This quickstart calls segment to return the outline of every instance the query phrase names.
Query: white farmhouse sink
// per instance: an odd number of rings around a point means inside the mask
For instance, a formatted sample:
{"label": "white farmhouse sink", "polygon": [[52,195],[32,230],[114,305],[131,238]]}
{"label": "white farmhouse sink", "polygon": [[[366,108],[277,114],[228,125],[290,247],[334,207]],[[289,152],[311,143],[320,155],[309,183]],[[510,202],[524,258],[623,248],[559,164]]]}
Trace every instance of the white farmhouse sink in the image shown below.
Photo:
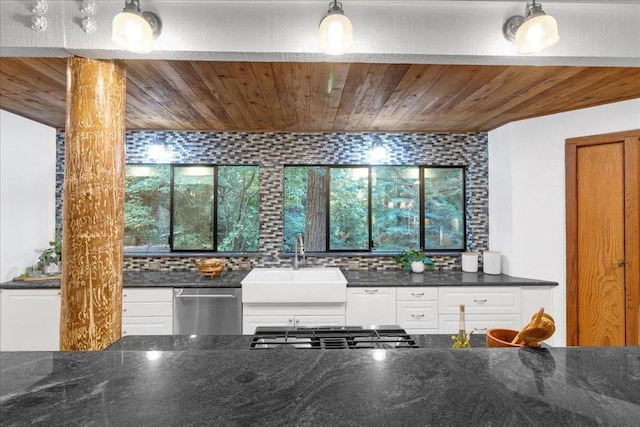
{"label": "white farmhouse sink", "polygon": [[299,302],[346,302],[346,287],[347,281],[339,268],[301,268],[297,270],[282,268],[256,268],[251,271],[242,282],[242,303],[271,303],[276,302],[280,303]]}

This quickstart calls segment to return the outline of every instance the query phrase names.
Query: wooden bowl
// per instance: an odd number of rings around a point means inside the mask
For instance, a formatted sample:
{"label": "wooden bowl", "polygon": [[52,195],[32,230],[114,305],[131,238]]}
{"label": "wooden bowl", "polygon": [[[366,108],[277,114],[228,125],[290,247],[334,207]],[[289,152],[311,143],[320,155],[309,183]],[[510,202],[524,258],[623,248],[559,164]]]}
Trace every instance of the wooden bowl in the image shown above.
{"label": "wooden bowl", "polygon": [[223,270],[225,266],[226,262],[224,259],[216,258],[210,258],[196,263],[202,275],[205,277],[211,278],[219,276]]}
{"label": "wooden bowl", "polygon": [[486,347],[523,347],[523,344],[511,344],[511,342],[518,333],[520,331],[509,329],[489,328],[486,333]]}
{"label": "wooden bowl", "polygon": [[486,347],[515,347],[517,348],[526,346],[531,347],[539,347],[541,343],[537,343],[526,345],[525,343],[513,344],[511,342],[519,332],[518,330],[508,329],[495,328],[487,329],[486,336]]}

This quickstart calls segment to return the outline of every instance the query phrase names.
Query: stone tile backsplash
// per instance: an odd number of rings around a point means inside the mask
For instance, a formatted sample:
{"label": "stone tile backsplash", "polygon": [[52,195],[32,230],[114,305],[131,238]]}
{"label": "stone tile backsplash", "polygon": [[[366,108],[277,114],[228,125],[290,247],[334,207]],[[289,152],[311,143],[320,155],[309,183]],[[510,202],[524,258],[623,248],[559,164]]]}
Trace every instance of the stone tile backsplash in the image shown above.
{"label": "stone tile backsplash", "polygon": [[[126,160],[128,164],[155,163],[259,164],[260,182],[260,249],[258,254],[225,256],[231,269],[244,269],[248,262],[251,267],[290,266],[293,258],[281,256],[282,244],[282,201],[284,165],[299,164],[365,165],[370,163],[368,156],[373,144],[384,144],[390,156],[383,164],[396,165],[446,165],[467,167],[466,184],[467,219],[466,226],[468,251],[482,251],[488,248],[488,154],[486,133],[438,134],[420,133],[296,133],[278,132],[128,131],[126,135]],[[206,256],[163,255],[155,256],[125,255],[124,264],[126,270],[152,269],[167,270],[196,270],[195,260]],[[307,264],[346,267],[349,262],[356,261],[359,269],[394,269],[399,268],[390,256],[338,256],[307,257]],[[57,131],[56,201],[56,223],[59,231],[62,223],[62,184],[64,176],[64,131]],[[435,265],[444,269],[460,268],[460,255],[435,255]],[[149,156],[149,148],[153,145],[162,145],[172,158],[159,161]]]}

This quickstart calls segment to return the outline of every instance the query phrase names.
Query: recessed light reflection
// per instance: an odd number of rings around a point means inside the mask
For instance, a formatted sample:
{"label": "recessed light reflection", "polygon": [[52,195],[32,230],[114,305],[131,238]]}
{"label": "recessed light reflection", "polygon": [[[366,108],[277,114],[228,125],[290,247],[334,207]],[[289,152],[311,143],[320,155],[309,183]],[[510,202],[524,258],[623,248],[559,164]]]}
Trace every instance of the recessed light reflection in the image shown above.
{"label": "recessed light reflection", "polygon": [[150,361],[158,360],[161,356],[161,352],[156,350],[151,350],[153,351],[147,351],[146,354],[146,358]]}
{"label": "recessed light reflection", "polygon": [[198,336],[194,334],[195,335],[190,335],[190,338],[195,338]]}
{"label": "recessed light reflection", "polygon": [[386,359],[387,353],[385,349],[374,349],[370,352],[372,352],[372,356],[374,360],[379,361],[383,361]]}

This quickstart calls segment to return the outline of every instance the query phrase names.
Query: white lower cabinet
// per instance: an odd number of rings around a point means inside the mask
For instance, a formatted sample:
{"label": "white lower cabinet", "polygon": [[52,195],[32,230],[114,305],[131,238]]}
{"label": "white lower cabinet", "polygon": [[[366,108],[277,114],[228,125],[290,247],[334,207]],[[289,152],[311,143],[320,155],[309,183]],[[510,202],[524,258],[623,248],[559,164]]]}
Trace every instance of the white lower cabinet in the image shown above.
{"label": "white lower cabinet", "polygon": [[58,351],[60,347],[60,317],[61,297],[58,289],[2,289],[0,295],[0,351]]}
{"label": "white lower cabinet", "polygon": [[353,326],[380,325],[395,325],[397,320],[396,315],[397,310],[396,303],[396,287],[381,287],[363,288],[355,287],[353,288],[347,288],[347,298],[346,321],[348,325]]}
{"label": "white lower cabinet", "polygon": [[440,315],[439,324],[439,333],[454,334],[459,331],[459,308],[462,303],[465,307],[465,326],[468,331],[472,330],[476,333],[485,333],[488,328],[500,327],[510,329],[520,329],[522,320],[522,296],[520,287],[439,287],[439,311]]}
{"label": "white lower cabinet", "polygon": [[123,293],[122,318],[122,335],[171,335],[173,331],[173,288],[124,288]]}
{"label": "white lower cabinet", "polygon": [[434,287],[429,288],[423,287],[413,287],[409,288],[397,288],[397,321],[396,323],[411,334],[438,334],[438,289]]}
{"label": "white lower cabinet", "polygon": [[243,334],[248,335],[254,334],[256,327],[263,326],[301,326],[306,327],[329,326],[345,326],[345,303],[245,303],[243,306]]}
{"label": "white lower cabinet", "polygon": [[348,325],[399,325],[409,333],[416,334],[456,334],[459,328],[459,306],[465,304],[465,328],[479,334],[484,334],[490,328],[521,329],[541,307],[552,310],[552,287],[488,286],[441,286],[439,287],[381,287],[361,288],[357,287],[347,288],[346,320]]}

